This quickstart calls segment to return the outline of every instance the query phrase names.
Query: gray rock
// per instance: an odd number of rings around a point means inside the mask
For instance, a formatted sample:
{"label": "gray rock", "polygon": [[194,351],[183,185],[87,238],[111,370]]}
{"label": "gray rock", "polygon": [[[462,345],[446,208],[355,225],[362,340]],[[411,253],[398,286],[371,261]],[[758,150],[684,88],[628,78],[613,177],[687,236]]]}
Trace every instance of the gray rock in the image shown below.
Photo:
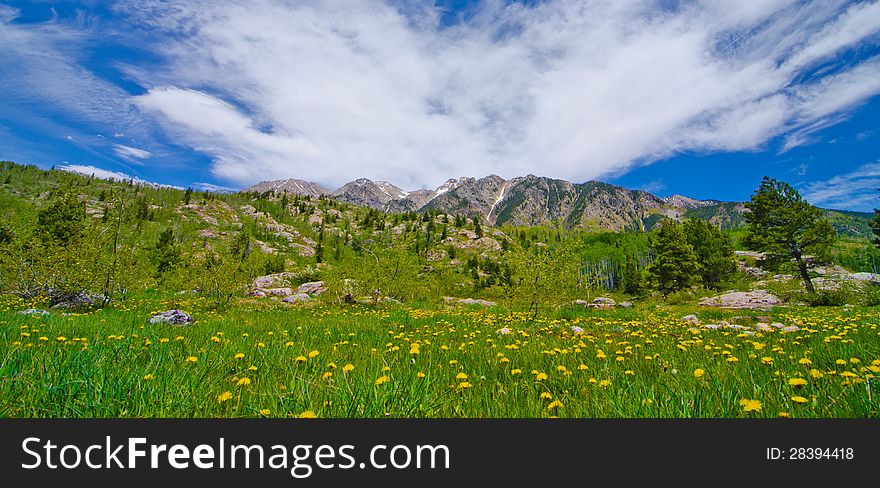
{"label": "gray rock", "polygon": [[261,290],[269,296],[286,297],[292,295],[295,293],[293,289],[288,287],[284,287],[282,288],[270,288]]}
{"label": "gray rock", "polygon": [[498,305],[494,302],[485,300],[467,298],[465,299],[460,299],[456,302],[463,305],[477,305],[489,307]]}
{"label": "gray rock", "polygon": [[719,324],[707,324],[703,325],[703,328],[713,330],[717,330],[722,328],[723,327]]}
{"label": "gray rock", "polygon": [[623,301],[618,303],[617,306],[623,308],[630,308],[634,305],[632,303],[627,301]]}
{"label": "gray rock", "polygon": [[297,293],[295,294],[286,296],[281,300],[286,303],[303,303],[310,302],[312,299],[308,294],[304,293]]}
{"label": "gray rock", "polygon": [[43,315],[41,316],[49,315],[50,312],[49,312],[45,310],[30,308],[31,309],[27,309],[19,311],[18,313],[24,315]]}
{"label": "gray rock", "polygon": [[767,323],[759,323],[755,326],[755,330],[762,332],[766,332],[774,329]]}
{"label": "gray rock", "polygon": [[755,290],[750,292],[731,291],[714,297],[701,299],[699,303],[702,306],[710,306],[729,309],[759,309],[766,310],[783,303],[781,299],[765,290]]}
{"label": "gray rock", "polygon": [[783,332],[796,332],[801,330],[799,326],[793,325],[789,325],[791,326],[786,326],[779,329]]}
{"label": "gray rock", "polygon": [[317,281],[313,282],[309,282],[299,285],[296,291],[298,293],[302,293],[312,295],[319,295],[325,292],[325,287],[323,281]]}
{"label": "gray rock", "polygon": [[185,326],[190,324],[193,322],[193,318],[188,314],[180,310],[170,310],[151,316],[148,321],[151,324],[167,324],[177,326]]}
{"label": "gray rock", "polygon": [[275,274],[262,276],[255,278],[251,286],[256,289],[272,288],[284,283],[288,280],[294,278],[294,273],[288,272],[283,272]]}
{"label": "gray rock", "polygon": [[689,315],[688,315],[681,318],[681,321],[693,325],[699,325],[702,323],[701,322],[697,316],[693,314]]}

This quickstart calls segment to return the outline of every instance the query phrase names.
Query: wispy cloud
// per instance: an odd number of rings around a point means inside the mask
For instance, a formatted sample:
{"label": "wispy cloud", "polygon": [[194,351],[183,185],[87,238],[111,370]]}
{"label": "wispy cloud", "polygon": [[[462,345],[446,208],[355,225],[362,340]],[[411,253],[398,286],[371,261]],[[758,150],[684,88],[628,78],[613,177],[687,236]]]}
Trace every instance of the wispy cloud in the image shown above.
{"label": "wispy cloud", "polygon": [[100,168],[92,165],[70,164],[56,165],[56,169],[88,176],[93,176],[100,179],[120,181],[132,181],[136,184],[155,187],[164,187],[169,188],[182,189],[180,186],[168,185],[144,180],[140,178],[120,172],[112,171]]}
{"label": "wispy cloud", "polygon": [[841,52],[875,40],[880,26],[880,3],[767,1],[763,2],[703,1],[682,3],[672,10],[650,0],[638,2],[551,0],[533,6],[495,1],[484,2],[471,19],[457,25],[441,25],[437,11],[408,3],[341,0],[291,3],[271,0],[208,2],[130,2],[121,8],[132,13],[132,19],[166,33],[167,40],[153,45],[166,64],[160,74],[130,70],[150,90],[133,101],[183,142],[214,158],[214,175],[238,183],[293,176],[336,184],[358,175],[414,186],[436,184],[455,174],[510,176],[535,172],[579,181],[616,173],[682,151],[754,151],[776,136],[785,136],[784,150],[806,143],[818,129],[843,120],[851,110],[880,91],[880,58],[847,64],[835,61]]}
{"label": "wispy cloud", "polygon": [[812,204],[823,207],[870,211],[875,208],[880,208],[880,161],[872,163],[864,164],[851,172],[833,177],[827,180],[809,183],[804,186],[803,191],[804,195]]}
{"label": "wispy cloud", "polygon": [[[153,154],[149,151],[121,144],[113,143],[113,149],[114,153],[130,162],[134,162],[132,158],[141,159],[149,159]],[[141,164],[139,161],[137,164]]]}

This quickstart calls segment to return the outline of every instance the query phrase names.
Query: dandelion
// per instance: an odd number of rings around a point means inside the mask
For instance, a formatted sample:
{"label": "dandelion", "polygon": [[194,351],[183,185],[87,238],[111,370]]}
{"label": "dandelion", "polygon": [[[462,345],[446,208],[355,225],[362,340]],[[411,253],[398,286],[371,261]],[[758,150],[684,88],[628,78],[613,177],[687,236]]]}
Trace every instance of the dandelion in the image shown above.
{"label": "dandelion", "polygon": [[801,396],[794,396],[790,399],[794,402],[800,404],[807,403],[808,401],[805,397]]}
{"label": "dandelion", "polygon": [[519,369],[512,369],[511,371],[511,375],[517,375],[521,374],[521,370]]}
{"label": "dandelion", "polygon": [[354,370],[354,367],[351,363],[344,365],[342,369],[344,373],[348,373]]}
{"label": "dandelion", "polygon": [[268,409],[261,409],[259,412],[260,415],[265,416],[269,416],[271,413],[272,412]]}
{"label": "dandelion", "polygon": [[558,367],[557,365],[557,371],[560,372],[564,372],[568,369],[563,365],[559,365]]}
{"label": "dandelion", "polygon": [[556,400],[547,405],[547,410],[552,410],[561,407],[563,407],[563,404],[558,400]]}
{"label": "dandelion", "polygon": [[467,389],[472,387],[472,384],[466,381],[464,382],[459,383],[458,388],[464,390],[462,389]]}
{"label": "dandelion", "polygon": [[581,364],[578,366],[578,370],[583,371],[588,369],[588,368],[585,364]]}
{"label": "dandelion", "polygon": [[146,374],[143,379],[149,381],[154,379],[154,376],[151,374]]}
{"label": "dandelion", "polygon": [[375,385],[381,385],[389,381],[389,377],[385,375],[381,375],[378,379],[375,380]]}
{"label": "dandelion", "polygon": [[695,369],[693,374],[695,378],[701,378],[705,373],[706,372],[702,369],[698,368],[699,369]]}
{"label": "dandelion", "polygon": [[811,365],[812,363],[812,361],[808,358],[802,358],[797,362],[801,365]]}
{"label": "dandelion", "polygon": [[753,399],[742,399],[739,403],[742,408],[744,412],[760,412],[762,405],[760,401]]}
{"label": "dandelion", "polygon": [[789,418],[790,416],[791,415],[787,412],[782,411],[777,414],[777,416],[780,418]]}
{"label": "dandelion", "polygon": [[197,357],[193,356],[190,356],[186,358],[186,362],[191,363],[195,363],[198,361]]}
{"label": "dandelion", "polygon": [[308,357],[311,358],[317,357],[320,353],[316,350],[313,350],[308,353]]}
{"label": "dandelion", "polygon": [[603,380],[599,381],[598,386],[604,388],[608,387],[611,383],[611,381],[606,379],[607,380]]}
{"label": "dandelion", "polygon": [[222,403],[227,401],[231,399],[233,395],[232,394],[231,392],[227,391],[225,391],[217,397],[218,403]]}
{"label": "dandelion", "polygon": [[807,384],[806,380],[802,378],[793,378],[788,380],[788,384],[793,387],[799,387],[803,386]]}
{"label": "dandelion", "polygon": [[462,372],[461,372],[456,375],[456,379],[459,380],[466,380],[468,379],[468,375]]}
{"label": "dandelion", "polygon": [[251,382],[250,378],[246,377],[241,377],[236,384],[238,386],[246,386],[250,384]]}
{"label": "dandelion", "polygon": [[820,370],[816,369],[811,369],[810,372],[810,376],[814,379],[819,379],[823,377],[824,375]]}
{"label": "dandelion", "polygon": [[307,358],[303,356],[300,355],[295,358],[295,362],[302,363],[306,362],[307,360]]}
{"label": "dandelion", "polygon": [[544,373],[538,373],[536,376],[535,380],[538,381],[543,381],[547,379],[549,377]]}
{"label": "dandelion", "polygon": [[553,398],[552,394],[548,392],[542,392],[540,396],[541,399],[548,399],[548,400]]}
{"label": "dandelion", "polygon": [[769,365],[773,364],[773,358],[771,357],[762,357],[761,360],[762,364]]}
{"label": "dandelion", "polygon": [[601,349],[597,351],[597,353],[596,357],[599,359],[605,359],[606,357],[606,355]]}
{"label": "dandelion", "polygon": [[324,374],[323,372],[321,379],[326,381],[327,380],[332,377],[332,373],[330,372],[325,372]]}
{"label": "dandelion", "polygon": [[315,413],[311,410],[307,410],[298,415],[298,418],[315,418],[317,417]]}
{"label": "dandelion", "polygon": [[417,374],[417,378],[421,379],[425,378],[426,374],[422,372],[418,372]]}
{"label": "dandelion", "polygon": [[234,359],[242,359],[246,356],[242,353],[238,353],[234,355]]}

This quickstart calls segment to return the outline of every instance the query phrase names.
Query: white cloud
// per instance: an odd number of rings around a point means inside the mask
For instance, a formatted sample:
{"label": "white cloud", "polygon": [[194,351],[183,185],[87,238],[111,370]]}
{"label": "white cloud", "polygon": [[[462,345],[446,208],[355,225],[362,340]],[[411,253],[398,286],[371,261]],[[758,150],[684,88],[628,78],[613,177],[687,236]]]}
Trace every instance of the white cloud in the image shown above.
{"label": "white cloud", "polygon": [[138,177],[119,172],[103,169],[92,165],[70,164],[56,166],[56,169],[88,176],[93,176],[100,179],[119,181],[127,181],[132,180],[135,184],[154,187],[160,187],[182,189],[180,186],[167,185],[144,180]]}
{"label": "white cloud", "polygon": [[875,58],[812,76],[809,70],[842,51],[874,40],[880,24],[880,2],[767,2],[701,1],[663,11],[652,1],[637,2],[553,0],[530,7],[496,1],[484,2],[472,20],[451,26],[439,26],[437,12],[421,4],[344,0],[309,1],[135,2],[126,6],[133,20],[167,32],[167,40],[152,45],[166,63],[162,70],[129,69],[150,90],[133,101],[167,128],[167,134],[214,158],[213,174],[240,185],[271,178],[298,177],[335,185],[361,176],[392,181],[407,187],[434,186],[451,176],[495,173],[507,176],[534,173],[580,181],[616,173],[683,150],[714,151],[757,150],[774,136],[787,135],[785,149],[809,141],[814,130],[842,120],[849,111],[880,91],[880,62]]}
{"label": "white cloud", "polygon": [[880,161],[863,165],[851,172],[833,177],[827,180],[809,183],[805,185],[803,191],[805,198],[813,204],[822,207],[869,211],[875,208],[880,208],[880,166]]}
{"label": "white cloud", "polygon": [[149,151],[120,144],[113,144],[113,149],[116,154],[121,157],[125,157],[128,161],[130,158],[145,159],[149,159],[153,154]]}

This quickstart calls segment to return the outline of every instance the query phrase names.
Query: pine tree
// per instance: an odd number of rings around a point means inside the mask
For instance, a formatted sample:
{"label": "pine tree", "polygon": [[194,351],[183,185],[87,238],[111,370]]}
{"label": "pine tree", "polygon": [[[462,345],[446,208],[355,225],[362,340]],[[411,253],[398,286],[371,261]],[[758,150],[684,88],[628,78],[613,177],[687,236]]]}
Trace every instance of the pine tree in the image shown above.
{"label": "pine tree", "polygon": [[700,268],[700,274],[704,285],[711,288],[717,288],[720,283],[731,276],[736,271],[736,265],[734,255],[733,243],[729,235],[707,221],[696,219],[685,220],[683,229],[688,242],[695,251]]}
{"label": "pine tree", "polygon": [[667,219],[650,237],[650,244],[655,254],[655,259],[648,269],[657,285],[658,289],[665,295],[669,293],[688,288],[699,283],[701,279],[699,273],[700,269],[694,249],[687,241],[682,224]]}
{"label": "pine tree", "polygon": [[636,262],[633,256],[627,253],[624,269],[623,280],[625,293],[632,295],[638,295],[642,290],[643,286],[641,274],[640,270],[637,267]]}
{"label": "pine tree", "polygon": [[822,217],[822,211],[806,202],[796,190],[786,183],[765,176],[760,186],[745,205],[749,212],[744,215],[748,225],[744,243],[753,250],[765,252],[771,260],[790,259],[794,261],[807,291],[814,294],[815,289],[810,278],[804,256],[808,252],[813,252],[822,257],[827,254],[836,237],[836,233],[828,220]]}

